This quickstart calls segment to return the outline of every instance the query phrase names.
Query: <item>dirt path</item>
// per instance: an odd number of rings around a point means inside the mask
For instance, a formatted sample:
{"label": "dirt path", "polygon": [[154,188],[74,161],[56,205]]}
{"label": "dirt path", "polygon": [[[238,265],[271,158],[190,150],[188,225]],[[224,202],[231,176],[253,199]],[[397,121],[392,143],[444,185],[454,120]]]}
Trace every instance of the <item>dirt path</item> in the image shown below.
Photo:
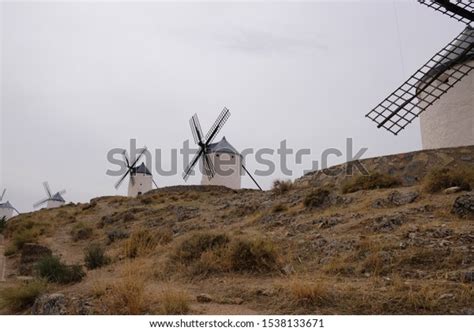
{"label": "dirt path", "polygon": [[6,263],[4,253],[4,243],[3,245],[4,240],[3,235],[0,234],[0,282],[5,282],[5,277],[6,271],[5,273]]}

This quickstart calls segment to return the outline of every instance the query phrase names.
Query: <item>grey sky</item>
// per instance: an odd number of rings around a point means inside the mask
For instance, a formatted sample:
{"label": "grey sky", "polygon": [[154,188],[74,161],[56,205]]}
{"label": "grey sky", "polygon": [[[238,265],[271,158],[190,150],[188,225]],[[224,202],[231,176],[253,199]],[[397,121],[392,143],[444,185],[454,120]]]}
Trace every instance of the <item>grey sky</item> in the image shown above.
{"label": "grey sky", "polygon": [[[346,137],[353,137],[355,151],[362,147],[369,149],[365,157],[412,151],[420,148],[419,122],[414,123],[397,137],[376,128],[364,115],[413,72],[462,30],[463,25],[412,1],[275,3],[38,3],[1,3],[1,134],[0,187],[8,187],[7,198],[22,211],[30,210],[33,203],[45,196],[41,182],[48,180],[53,190],[67,189],[67,201],[88,201],[91,197],[126,193],[126,182],[118,192],[112,187],[117,179],[106,176],[108,150],[115,147],[128,147],[129,139],[136,138],[139,145],[163,149],[165,170],[169,165],[169,149],[180,147],[184,139],[193,139],[187,122],[195,111],[199,114],[205,132],[225,105],[233,113],[219,137],[225,135],[236,148],[276,148],[283,138],[292,149],[310,148],[313,156],[304,158],[304,165],[295,166],[292,178],[300,177],[326,147],[344,148]],[[181,176],[154,178],[159,186],[183,184]],[[257,178],[267,189],[273,180],[282,177],[278,171],[272,177]],[[257,166],[252,158],[247,158],[247,167],[254,170]],[[343,158],[332,158],[331,165],[344,162]],[[242,186],[254,187],[249,179],[245,178]],[[199,183],[199,178],[194,176],[187,183]]]}

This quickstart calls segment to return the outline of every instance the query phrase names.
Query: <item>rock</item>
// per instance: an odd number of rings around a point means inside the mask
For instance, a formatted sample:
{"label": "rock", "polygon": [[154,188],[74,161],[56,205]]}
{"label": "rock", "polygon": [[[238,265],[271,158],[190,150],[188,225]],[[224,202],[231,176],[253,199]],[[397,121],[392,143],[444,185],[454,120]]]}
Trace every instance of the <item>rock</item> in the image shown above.
{"label": "rock", "polygon": [[453,213],[462,218],[467,218],[474,219],[474,194],[466,194],[456,198],[452,208],[452,213]]}
{"label": "rock", "polygon": [[443,191],[444,194],[451,194],[456,193],[462,191],[462,188],[457,186],[453,186],[455,187],[451,187],[444,190]]}
{"label": "rock", "polygon": [[200,294],[196,296],[196,300],[201,303],[208,303],[213,301],[211,296],[210,296],[207,294],[201,293],[203,294]]}
{"label": "rock", "polygon": [[405,216],[401,214],[394,214],[376,218],[373,223],[372,228],[373,231],[378,232],[386,232],[391,231],[405,222]]}
{"label": "rock", "polygon": [[33,271],[35,264],[43,258],[47,256],[52,256],[52,251],[48,248],[44,246],[37,244],[31,243],[27,243],[23,245],[21,253],[20,264],[19,269],[20,275],[31,275]]}
{"label": "rock", "polygon": [[464,272],[463,277],[462,277],[464,282],[466,282],[473,283],[474,281],[474,271],[466,271],[468,272]]}
{"label": "rock", "polygon": [[282,272],[286,275],[290,275],[295,273],[295,270],[293,266],[294,265],[288,264],[286,265],[282,268]]}
{"label": "rock", "polygon": [[441,300],[447,299],[451,299],[455,298],[455,295],[451,293],[444,293],[446,294],[442,294],[441,297],[440,295],[438,299]]}
{"label": "rock", "polygon": [[64,315],[68,313],[66,307],[66,299],[64,295],[60,293],[55,293],[53,294],[46,294],[41,296],[36,299],[33,305],[32,310],[32,315]]}
{"label": "rock", "polygon": [[398,191],[391,191],[387,197],[383,198],[376,199],[372,204],[372,208],[380,208],[397,206],[401,206],[406,204],[413,203],[419,197],[419,193],[414,191],[405,193],[402,193]]}

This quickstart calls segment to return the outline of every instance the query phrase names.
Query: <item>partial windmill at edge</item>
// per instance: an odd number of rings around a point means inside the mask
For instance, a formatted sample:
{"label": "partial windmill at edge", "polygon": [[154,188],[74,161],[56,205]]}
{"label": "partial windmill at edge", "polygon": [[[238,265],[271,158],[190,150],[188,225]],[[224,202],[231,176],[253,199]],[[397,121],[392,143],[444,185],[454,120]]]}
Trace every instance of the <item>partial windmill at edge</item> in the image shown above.
{"label": "partial windmill at edge", "polygon": [[57,192],[53,194],[49,186],[48,182],[44,181],[43,184],[47,197],[34,204],[33,207],[36,208],[44,204],[46,204],[47,209],[60,207],[61,206],[65,204],[65,200],[64,200],[63,196],[66,192],[66,190],[62,190]]}
{"label": "partial windmill at edge", "polygon": [[366,115],[370,119],[376,123],[378,128],[382,127],[396,135],[419,116],[421,128],[422,144],[424,149],[464,146],[474,144],[474,132],[472,128],[474,121],[474,107],[472,100],[474,77],[474,29],[471,25],[474,20],[474,1],[470,0],[451,1],[447,0],[417,0],[422,4],[432,8],[456,20],[467,24],[462,32],[418,70],[403,84]]}
{"label": "partial windmill at edge", "polygon": [[230,109],[224,108],[206,135],[203,135],[197,114],[193,115],[190,120],[190,126],[195,142],[199,147],[198,151],[185,169],[182,177],[186,181],[189,177],[193,169],[200,159],[202,160],[202,168],[203,172],[202,176],[201,185],[220,185],[235,189],[241,189],[241,168],[245,171],[260,190],[262,189],[244,165],[242,155],[223,137],[221,141],[214,143],[213,142],[227,120],[230,116]]}
{"label": "partial windmill at edge", "polygon": [[2,202],[5,196],[6,191],[6,187],[2,193],[0,197],[0,218],[1,220],[4,216],[6,220],[7,220],[12,217],[13,217],[13,213],[15,212],[20,215],[20,213],[8,200],[4,202]]}
{"label": "partial windmill at edge", "polygon": [[157,189],[158,187],[156,183],[153,178],[152,174],[143,162],[138,166],[136,166],[141,158],[147,150],[145,146],[141,152],[138,156],[133,163],[130,163],[126,150],[123,150],[122,154],[127,170],[123,176],[119,180],[115,185],[115,189],[118,189],[121,184],[128,175],[129,177],[128,196],[132,198],[152,190],[154,184]]}

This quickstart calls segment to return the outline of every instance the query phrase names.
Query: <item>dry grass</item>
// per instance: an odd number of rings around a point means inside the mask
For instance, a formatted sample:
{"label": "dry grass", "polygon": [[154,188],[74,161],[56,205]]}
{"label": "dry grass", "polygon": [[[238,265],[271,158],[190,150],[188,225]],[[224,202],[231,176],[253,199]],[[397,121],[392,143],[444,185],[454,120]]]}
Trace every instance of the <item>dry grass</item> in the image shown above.
{"label": "dry grass", "polygon": [[84,224],[83,222],[78,222],[80,223],[75,224],[72,229],[70,233],[72,238],[74,241],[85,240],[91,238],[93,234],[93,228],[89,226]]}
{"label": "dry grass", "polygon": [[474,184],[474,168],[438,168],[432,170],[427,174],[423,180],[423,187],[424,191],[431,193],[436,193],[441,191],[447,188],[456,186],[461,188],[462,190],[469,191]]}
{"label": "dry grass", "polygon": [[305,197],[304,202],[304,206],[308,208],[315,208],[323,206],[328,200],[330,193],[328,190],[319,188],[314,190]]}
{"label": "dry grass", "polygon": [[134,258],[140,256],[145,256],[150,254],[154,252],[158,245],[168,244],[172,239],[172,233],[169,231],[151,231],[148,229],[139,229],[132,233],[128,239],[124,243],[124,251],[126,256],[130,258]]}
{"label": "dry grass", "polygon": [[375,172],[366,176],[364,175],[359,176],[352,178],[347,181],[342,185],[341,189],[343,193],[350,193],[362,190],[370,190],[384,188],[388,188],[395,187],[401,185],[401,180],[397,177],[391,175],[378,173]]}
{"label": "dry grass", "polygon": [[160,306],[159,310],[159,314],[166,315],[182,315],[187,314],[190,310],[190,297],[187,292],[181,290],[169,288],[165,288],[159,296],[159,302]]}
{"label": "dry grass", "polygon": [[331,305],[335,300],[335,296],[334,287],[327,281],[319,279],[315,281],[311,281],[303,280],[298,278],[294,278],[289,280],[285,287],[293,300],[295,304],[300,305],[308,306],[312,306]]}
{"label": "dry grass", "polygon": [[31,281],[25,282],[20,283],[15,286],[3,289],[0,293],[0,307],[8,309],[13,312],[17,312],[29,307],[34,303],[35,299],[46,291],[46,282],[39,280],[35,280]]}

